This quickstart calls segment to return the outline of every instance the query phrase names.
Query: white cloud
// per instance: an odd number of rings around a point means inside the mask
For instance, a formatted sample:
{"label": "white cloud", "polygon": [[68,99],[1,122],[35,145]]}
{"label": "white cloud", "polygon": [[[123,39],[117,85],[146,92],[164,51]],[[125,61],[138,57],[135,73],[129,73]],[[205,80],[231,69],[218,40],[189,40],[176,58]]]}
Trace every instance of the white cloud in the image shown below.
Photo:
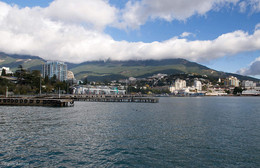
{"label": "white cloud", "polygon": [[259,23],[255,26],[255,30],[256,30],[260,29],[260,23]]}
{"label": "white cloud", "polygon": [[241,12],[243,13],[246,12],[247,4],[245,1],[243,1],[239,3],[240,11]]}
{"label": "white cloud", "polygon": [[[233,55],[242,52],[260,50],[260,30],[256,29],[253,35],[243,31],[236,31],[222,35],[214,40],[209,40],[199,41],[201,40],[190,41],[184,38],[175,37],[165,41],[148,43],[140,42],[115,41],[112,37],[106,34],[99,29],[96,30],[92,27],[86,26],[72,21],[66,17],[60,19],[58,13],[53,16],[48,8],[52,8],[53,2],[49,7],[45,8],[36,7],[34,8],[20,8],[16,6],[11,6],[0,2],[0,51],[12,54],[25,54],[36,55],[48,60],[61,60],[71,62],[80,62],[92,60],[105,60],[109,58],[115,60],[144,59],[183,58],[194,61],[201,61],[210,60],[228,55]],[[94,19],[90,21],[87,17],[80,21],[91,24],[95,27],[103,27],[107,24],[111,24],[113,19],[109,21],[95,24]],[[103,16],[94,15],[97,19]],[[129,15],[129,17],[135,20],[134,16]],[[187,32],[182,35],[186,36],[190,34]],[[56,3],[62,0],[57,0]],[[108,2],[104,1],[105,5]],[[136,11],[139,11],[138,6]]]}
{"label": "white cloud", "polygon": [[195,37],[196,35],[192,33],[188,32],[183,32],[180,36],[181,38],[182,36],[182,38],[191,36]]}
{"label": "white cloud", "polygon": [[248,2],[253,12],[260,12],[260,0],[247,0],[250,2]]}
{"label": "white cloud", "polygon": [[255,59],[256,60],[252,62],[249,66],[250,67],[240,69],[237,73],[241,74],[242,75],[254,75],[252,76],[260,75],[260,57],[259,57]]}
{"label": "white cloud", "polygon": [[126,6],[126,8],[121,12],[123,13],[122,18],[122,22],[121,27],[135,29],[144,24],[147,20],[151,19],[155,19],[159,18],[167,21],[171,21],[175,19],[178,20],[185,20],[190,17],[197,14],[200,15],[204,15],[211,10],[217,9],[221,6],[224,6],[230,4],[235,4],[240,1],[238,0],[183,0],[143,0],[139,1],[129,1]]}
{"label": "white cloud", "polygon": [[107,0],[55,0],[50,4],[51,5],[43,10],[43,11],[46,16],[52,19],[65,22],[74,23],[78,23],[89,24],[90,26],[94,26],[95,29],[102,29],[108,25],[112,24],[112,23],[116,22],[117,18],[117,14],[118,10],[110,5]]}
{"label": "white cloud", "polygon": [[8,13],[11,8],[10,6],[0,1],[0,21],[2,21],[2,20]]}
{"label": "white cloud", "polygon": [[240,12],[246,12],[247,8],[249,8],[251,12],[251,13],[255,13],[260,12],[260,0],[243,0],[245,1],[241,1],[239,4],[240,8]]}

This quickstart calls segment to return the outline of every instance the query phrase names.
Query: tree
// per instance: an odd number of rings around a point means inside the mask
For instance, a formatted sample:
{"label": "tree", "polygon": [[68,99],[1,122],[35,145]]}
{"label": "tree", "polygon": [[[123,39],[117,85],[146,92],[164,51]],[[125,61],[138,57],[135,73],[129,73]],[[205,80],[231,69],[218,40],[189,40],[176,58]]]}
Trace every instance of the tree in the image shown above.
{"label": "tree", "polygon": [[41,92],[40,91],[40,85],[42,84],[40,84],[42,80],[40,71],[38,70],[33,70],[30,75],[31,77],[31,86],[32,86],[34,91],[37,93]]}
{"label": "tree", "polygon": [[18,79],[18,83],[21,84],[23,83],[25,72],[25,70],[24,70],[22,65],[20,65],[19,64],[18,69],[15,73],[15,75]]}
{"label": "tree", "polygon": [[2,70],[1,76],[6,76],[6,71],[3,67]]}
{"label": "tree", "polygon": [[18,67],[18,70],[19,68],[21,72],[23,70],[23,66],[20,64]]}
{"label": "tree", "polygon": [[56,83],[57,81],[57,77],[55,73],[52,78],[51,76],[51,78],[50,81],[52,85]]}
{"label": "tree", "polygon": [[225,93],[230,94],[231,93],[230,90],[225,90]]}
{"label": "tree", "polygon": [[48,76],[45,76],[44,80],[44,84],[47,84],[45,85],[49,84],[50,81]]}
{"label": "tree", "polygon": [[233,93],[234,95],[241,94],[243,90],[241,87],[235,87]]}
{"label": "tree", "polygon": [[203,91],[207,91],[207,87],[208,89],[207,85],[203,85],[202,88]]}
{"label": "tree", "polygon": [[87,77],[86,77],[83,82],[83,85],[87,85],[88,83]]}

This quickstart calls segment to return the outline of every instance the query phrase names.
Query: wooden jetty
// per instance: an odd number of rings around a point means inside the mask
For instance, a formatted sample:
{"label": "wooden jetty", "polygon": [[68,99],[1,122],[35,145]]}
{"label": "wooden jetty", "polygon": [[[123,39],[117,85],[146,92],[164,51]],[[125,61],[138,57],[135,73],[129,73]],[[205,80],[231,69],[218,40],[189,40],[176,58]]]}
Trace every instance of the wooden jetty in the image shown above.
{"label": "wooden jetty", "polygon": [[9,97],[5,98],[0,98],[0,106],[41,106],[58,107],[70,107],[74,106],[74,100],[70,99],[60,99],[48,98],[44,98],[26,97],[16,97],[18,98],[12,97]]}
{"label": "wooden jetty", "polygon": [[127,95],[75,95],[70,98],[74,99],[76,101],[80,101],[97,102],[126,102],[143,103],[158,103],[159,101],[159,99],[158,98],[150,97],[138,97]]}

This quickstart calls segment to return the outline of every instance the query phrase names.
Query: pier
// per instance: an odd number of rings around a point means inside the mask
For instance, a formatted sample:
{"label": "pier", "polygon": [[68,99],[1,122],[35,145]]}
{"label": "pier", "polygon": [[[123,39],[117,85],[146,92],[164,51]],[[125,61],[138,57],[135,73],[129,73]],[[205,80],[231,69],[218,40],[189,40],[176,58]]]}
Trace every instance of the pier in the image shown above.
{"label": "pier", "polygon": [[129,95],[110,95],[75,95],[70,98],[74,99],[76,101],[80,101],[97,102],[123,102],[144,103],[158,103],[159,101],[159,99],[158,98],[150,97],[137,97]]}
{"label": "pier", "polygon": [[44,98],[26,97],[16,97],[18,98],[13,97],[9,97],[7,98],[0,98],[0,106],[39,106],[56,107],[70,107],[74,106],[74,100],[70,99],[62,99]]}
{"label": "pier", "polygon": [[151,97],[145,97],[129,95],[62,95],[58,97],[57,95],[45,95],[45,97],[42,96],[40,97],[33,96],[31,97],[24,96],[20,97],[0,97],[0,106],[36,106],[57,107],[73,107],[74,105],[74,101],[95,102],[112,102],[143,103],[157,103],[159,102],[159,98]]}

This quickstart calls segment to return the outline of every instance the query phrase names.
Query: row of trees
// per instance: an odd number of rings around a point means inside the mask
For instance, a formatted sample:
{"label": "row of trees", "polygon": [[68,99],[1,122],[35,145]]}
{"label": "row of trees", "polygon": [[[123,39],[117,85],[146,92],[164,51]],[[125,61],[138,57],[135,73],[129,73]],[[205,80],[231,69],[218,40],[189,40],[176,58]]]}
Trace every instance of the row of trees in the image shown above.
{"label": "row of trees", "polygon": [[9,91],[9,92],[13,92],[13,94],[17,95],[21,94],[22,95],[31,94],[48,93],[57,93],[59,89],[66,93],[69,91],[69,84],[64,81],[59,81],[55,75],[51,78],[47,76],[44,78],[41,77],[41,73],[39,70],[35,70],[31,71],[25,69],[20,65],[15,73],[11,75],[9,74],[5,74],[5,70],[3,73],[3,70],[1,76],[7,76],[10,78],[0,78],[0,94],[5,94],[7,86]]}

